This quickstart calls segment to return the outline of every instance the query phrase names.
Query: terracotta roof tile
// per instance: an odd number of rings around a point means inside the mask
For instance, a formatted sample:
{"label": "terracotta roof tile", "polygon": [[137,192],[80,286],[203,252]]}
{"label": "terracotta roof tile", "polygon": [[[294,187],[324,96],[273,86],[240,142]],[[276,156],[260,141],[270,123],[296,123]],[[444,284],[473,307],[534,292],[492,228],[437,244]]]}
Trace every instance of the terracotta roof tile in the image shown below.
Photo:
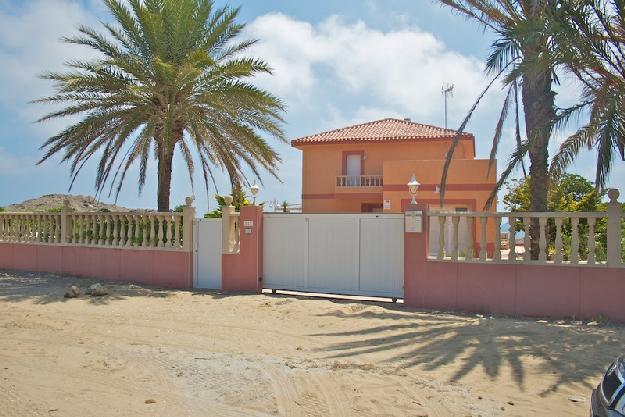
{"label": "terracotta roof tile", "polygon": [[[384,119],[346,127],[299,138],[292,141],[293,146],[312,144],[321,144],[348,141],[355,142],[380,142],[413,140],[434,139],[452,139],[457,133],[457,131],[413,122],[408,120],[403,120],[391,118]],[[472,134],[464,132],[462,134],[462,138],[473,138]]]}

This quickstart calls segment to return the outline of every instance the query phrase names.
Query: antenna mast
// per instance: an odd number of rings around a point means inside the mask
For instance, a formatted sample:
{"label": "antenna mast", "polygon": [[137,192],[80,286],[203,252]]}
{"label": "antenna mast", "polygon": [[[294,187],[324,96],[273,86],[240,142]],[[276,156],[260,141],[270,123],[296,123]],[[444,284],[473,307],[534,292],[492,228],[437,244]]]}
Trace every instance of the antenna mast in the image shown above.
{"label": "antenna mast", "polygon": [[443,85],[442,90],[442,94],[444,95],[445,115],[445,127],[447,130],[448,126],[448,96],[452,96],[453,97],[454,84],[446,84],[448,85]]}

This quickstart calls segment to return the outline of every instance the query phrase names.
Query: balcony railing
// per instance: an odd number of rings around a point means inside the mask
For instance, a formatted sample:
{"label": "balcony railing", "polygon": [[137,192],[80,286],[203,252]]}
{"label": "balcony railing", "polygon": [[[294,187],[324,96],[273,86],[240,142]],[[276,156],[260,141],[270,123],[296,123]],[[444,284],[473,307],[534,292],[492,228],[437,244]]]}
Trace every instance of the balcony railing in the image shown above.
{"label": "balcony railing", "polygon": [[338,187],[383,187],[383,175],[362,175],[360,176],[337,176],[336,185]]}

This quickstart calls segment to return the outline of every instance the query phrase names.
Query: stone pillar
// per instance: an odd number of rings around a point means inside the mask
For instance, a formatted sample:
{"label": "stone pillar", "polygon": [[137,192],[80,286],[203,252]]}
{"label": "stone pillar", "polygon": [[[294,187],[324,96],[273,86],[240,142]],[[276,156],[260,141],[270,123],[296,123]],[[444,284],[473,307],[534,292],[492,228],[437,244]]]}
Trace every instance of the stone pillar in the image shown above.
{"label": "stone pillar", "polygon": [[421,307],[423,304],[423,299],[420,293],[420,287],[419,283],[425,278],[425,269],[428,253],[428,238],[429,234],[428,213],[428,207],[424,204],[420,204],[414,205],[410,204],[406,207],[406,211],[422,211],[422,232],[407,232],[405,224],[404,231],[404,301],[406,306],[413,307]]}
{"label": "stone pillar", "polygon": [[69,238],[68,234],[70,227],[70,220],[69,216],[70,210],[70,203],[67,199],[63,201],[63,207],[61,211],[60,222],[61,223],[60,232],[61,235],[59,240],[61,244],[67,243],[71,243],[71,238]]}
{"label": "stone pillar", "polygon": [[193,223],[195,219],[196,213],[195,207],[193,207],[193,197],[187,197],[185,200],[185,206],[183,209],[183,249],[188,252],[193,252]]}
{"label": "stone pillar", "polygon": [[240,249],[239,253],[226,253],[222,254],[222,289],[225,291],[230,291],[254,293],[260,293],[262,289],[262,273],[263,269],[262,262],[263,228],[263,211],[262,207],[256,206],[245,206],[241,208],[239,219]]}
{"label": "stone pillar", "polygon": [[616,267],[620,266],[622,262],[621,247],[621,231],[622,207],[618,200],[620,194],[617,189],[610,189],[608,192],[608,196],[610,200],[607,206],[607,259],[608,267]]}

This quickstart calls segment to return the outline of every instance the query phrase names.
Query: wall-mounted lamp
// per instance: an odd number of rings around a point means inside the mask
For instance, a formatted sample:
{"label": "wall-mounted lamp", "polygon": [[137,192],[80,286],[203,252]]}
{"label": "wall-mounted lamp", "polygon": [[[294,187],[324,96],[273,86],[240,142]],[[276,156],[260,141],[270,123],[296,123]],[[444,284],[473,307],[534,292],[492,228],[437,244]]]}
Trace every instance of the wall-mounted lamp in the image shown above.
{"label": "wall-mounted lamp", "polygon": [[411,203],[413,205],[417,204],[416,197],[420,184],[416,179],[414,173],[409,183],[408,184],[407,183],[409,192],[412,198]]}
{"label": "wall-mounted lamp", "polygon": [[256,203],[256,197],[259,192],[260,188],[259,187],[255,182],[254,185],[252,185],[250,189],[253,197],[253,204],[255,207]]}

